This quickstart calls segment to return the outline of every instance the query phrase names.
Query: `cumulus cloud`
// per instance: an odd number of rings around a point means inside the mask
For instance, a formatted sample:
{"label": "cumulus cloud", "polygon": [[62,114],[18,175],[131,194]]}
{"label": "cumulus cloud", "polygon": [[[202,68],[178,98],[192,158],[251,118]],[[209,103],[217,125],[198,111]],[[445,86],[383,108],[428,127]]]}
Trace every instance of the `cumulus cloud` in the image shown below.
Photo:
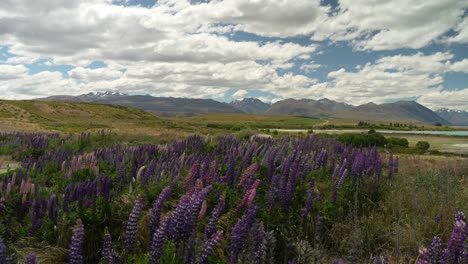
{"label": "cumulus cloud", "polygon": [[436,110],[442,108],[446,108],[460,110],[468,111],[468,106],[467,102],[468,94],[468,88],[465,89],[449,91],[448,90],[436,92],[425,94],[418,99],[418,102],[432,109]]}
{"label": "cumulus cloud", "polygon": [[121,71],[113,70],[105,68],[91,69],[79,67],[73,69],[68,72],[71,78],[78,80],[86,81],[89,82],[101,80],[115,79],[119,78],[122,74],[122,72]]}
{"label": "cumulus cloud", "polygon": [[325,90],[322,88],[325,97],[350,103],[356,105],[372,101],[372,102],[381,103],[388,99],[414,97],[418,97],[427,93],[437,93],[442,89],[443,77],[444,73],[454,71],[464,61],[452,63],[450,61],[453,57],[452,53],[443,52],[427,55],[420,53],[405,56],[401,55],[384,57],[373,63],[368,63],[357,71],[349,71],[342,69],[328,73],[328,77],[332,80]]}
{"label": "cumulus cloud", "polygon": [[364,50],[390,50],[404,48],[418,49],[424,47],[458,25],[468,5],[468,1],[458,0],[420,0],[412,1],[400,0],[388,1],[362,0],[340,0],[337,14],[328,18],[315,33],[313,38],[319,40],[329,38],[336,41],[345,40],[350,40],[356,48]]}
{"label": "cumulus cloud", "polygon": [[8,80],[17,79],[25,76],[27,72],[27,68],[22,65],[0,65],[0,81],[3,80]]}
{"label": "cumulus cloud", "polygon": [[244,90],[240,89],[242,90],[238,90],[231,96],[234,97],[236,99],[241,99],[245,98],[246,94],[247,96],[248,91]]}
{"label": "cumulus cloud", "polygon": [[[0,4],[0,45],[8,47],[9,56],[0,65],[0,92],[7,98],[30,98],[55,94],[74,94],[92,91],[117,90],[163,96],[210,98],[224,98],[232,88],[237,90],[233,97],[242,98],[251,90],[258,90],[273,95],[263,99],[273,101],[283,98],[329,98],[354,104],[391,99],[443,93],[444,73],[449,72],[467,73],[468,60],[456,58],[449,52],[439,52],[432,54],[388,55],[355,69],[339,69],[328,73],[328,80],[320,82],[313,76],[326,69],[314,59],[326,43],[346,41],[356,49],[368,51],[393,50],[404,48],[418,49],[433,43],[467,43],[467,18],[463,16],[468,4],[462,0],[421,0],[411,1],[339,0],[337,9],[323,4],[321,0],[220,0],[194,4],[187,0],[158,0],[153,7],[114,5],[112,0],[85,0],[75,1],[61,0],[41,1],[19,0],[2,0]],[[45,60],[48,66],[69,65],[73,67],[65,78],[61,73],[45,71],[30,75],[27,66]],[[106,68],[90,69],[84,67],[97,60],[105,62]],[[324,42],[309,44],[297,40],[304,36]],[[246,32],[254,36],[241,40],[235,37],[238,32]]]}

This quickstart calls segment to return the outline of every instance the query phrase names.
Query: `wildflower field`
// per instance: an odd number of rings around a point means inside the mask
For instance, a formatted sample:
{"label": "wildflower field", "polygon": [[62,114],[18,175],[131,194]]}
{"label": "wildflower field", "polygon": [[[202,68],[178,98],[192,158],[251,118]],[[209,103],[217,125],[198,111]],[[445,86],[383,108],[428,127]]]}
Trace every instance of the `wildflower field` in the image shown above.
{"label": "wildflower field", "polygon": [[321,137],[314,134],[306,136],[245,139],[234,135],[221,135],[216,137],[190,136],[185,138],[160,140],[156,143],[139,144],[120,141],[110,132],[71,134],[35,133],[0,133],[0,156],[18,162],[19,166],[0,173],[0,263],[468,263],[465,217],[462,212],[468,208],[467,162],[463,159],[429,160],[424,157],[394,155],[374,146],[351,147],[332,138]]}

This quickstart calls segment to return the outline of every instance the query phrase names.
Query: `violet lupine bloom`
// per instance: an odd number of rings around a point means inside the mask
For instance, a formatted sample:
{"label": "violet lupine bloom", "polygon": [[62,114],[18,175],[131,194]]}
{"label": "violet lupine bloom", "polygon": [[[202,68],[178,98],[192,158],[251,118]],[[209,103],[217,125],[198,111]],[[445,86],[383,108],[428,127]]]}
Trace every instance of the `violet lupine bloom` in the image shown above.
{"label": "violet lupine bloom", "polygon": [[268,195],[267,206],[269,213],[273,209],[275,202],[278,190],[277,186],[279,182],[280,178],[280,175],[276,174],[272,177]]}
{"label": "violet lupine bloom", "polygon": [[154,203],[151,212],[150,221],[149,226],[150,224],[150,235],[152,235],[154,231],[158,228],[163,205],[166,200],[168,199],[172,192],[172,188],[168,187],[165,187],[160,193]]}
{"label": "violet lupine bloom", "polygon": [[223,231],[218,231],[212,235],[208,240],[206,240],[198,256],[198,261],[197,263],[203,264],[207,264],[209,256],[211,255],[213,251],[216,246],[221,240],[223,236]]}
{"label": "violet lupine bloom", "polygon": [[206,225],[204,234],[206,239],[210,238],[214,233],[215,233],[219,218],[225,206],[225,200],[226,199],[222,198],[215,207],[212,212],[207,225]]}
{"label": "violet lupine bloom", "polygon": [[4,263],[6,259],[7,255],[6,256],[7,252],[7,248],[5,244],[4,243],[3,239],[0,236],[0,263]]}
{"label": "violet lupine bloom", "polygon": [[429,249],[429,258],[431,261],[431,263],[439,263],[440,258],[441,260],[442,248],[442,241],[439,237],[435,236],[432,240],[431,245]]}
{"label": "violet lupine bloom", "polygon": [[143,209],[143,203],[141,199],[137,198],[135,202],[135,204],[129,217],[127,223],[125,234],[125,243],[124,241],[125,248],[129,253],[133,252],[136,242],[136,237],[137,227],[138,221]]}
{"label": "violet lupine bloom", "polygon": [[26,256],[25,263],[26,264],[36,264],[36,254],[34,253],[30,253]]}
{"label": "violet lupine bloom", "polygon": [[105,233],[103,239],[103,243],[101,255],[101,258],[107,262],[107,264],[113,264],[113,258],[112,241],[111,237],[106,227]]}
{"label": "violet lupine bloom", "polygon": [[394,170],[393,166],[394,162],[393,159],[393,155],[391,152],[389,156],[388,167],[388,179],[390,180],[392,178]]}
{"label": "violet lupine bloom", "polygon": [[424,247],[419,249],[419,254],[417,264],[430,264],[429,251],[425,248]]}
{"label": "violet lupine bloom", "polygon": [[323,217],[319,215],[317,217],[316,228],[317,236],[320,237],[322,236],[323,228]]}
{"label": "violet lupine bloom", "polygon": [[336,179],[333,185],[332,194],[332,203],[336,203],[337,197],[337,193],[341,188],[348,173],[347,174],[347,169],[345,169],[340,176],[339,179]]}
{"label": "violet lupine bloom", "polygon": [[171,230],[168,234],[169,238],[172,240],[177,241],[182,237],[182,233],[185,228],[186,223],[186,215],[188,210],[189,212],[190,204],[190,197],[189,195],[185,195],[180,198],[180,199],[177,206],[174,211],[173,216],[172,215],[170,226]]}
{"label": "violet lupine bloom", "polygon": [[48,216],[50,220],[55,224],[53,225],[57,225],[57,218],[58,212],[57,208],[58,200],[56,195],[54,194],[48,199],[47,206]]}
{"label": "violet lupine bloom", "polygon": [[69,249],[69,263],[72,264],[83,264],[82,247],[85,236],[85,232],[84,227],[80,220],[78,220],[77,223],[73,229],[72,234],[72,236]]}
{"label": "violet lupine bloom", "polygon": [[172,221],[171,217],[167,216],[162,220],[162,221],[161,225],[157,228],[152,237],[152,241],[150,246],[148,263],[151,264],[159,264],[160,262],[160,258],[162,255],[166,236],[169,229],[170,223]]}
{"label": "violet lupine bloom", "polygon": [[229,250],[229,263],[233,264],[238,262],[238,256],[242,249],[242,247],[245,243],[245,240],[254,221],[258,210],[258,206],[252,205],[248,210],[245,216],[239,220],[236,224],[232,229],[231,234],[231,244]]}
{"label": "violet lupine bloom", "polygon": [[399,161],[398,157],[395,157],[393,164],[394,172],[395,174],[398,173],[399,165]]}
{"label": "violet lupine bloom", "polygon": [[335,259],[333,262],[333,264],[345,264],[345,262],[341,259]]}
{"label": "violet lupine bloom", "polygon": [[301,210],[303,220],[304,218],[305,220],[307,216],[312,207],[313,204],[312,204],[315,197],[315,190],[314,192],[315,184],[315,179],[313,178],[312,177],[309,188],[307,191],[306,196],[306,201],[304,206]]}
{"label": "violet lupine bloom", "polygon": [[448,243],[448,248],[449,258],[453,260],[451,261],[454,263],[458,263],[458,260],[463,250],[463,244],[465,240],[466,236],[466,225],[464,221],[464,217],[463,213],[459,212],[458,212],[456,216],[454,221],[454,225],[452,233],[450,239]]}

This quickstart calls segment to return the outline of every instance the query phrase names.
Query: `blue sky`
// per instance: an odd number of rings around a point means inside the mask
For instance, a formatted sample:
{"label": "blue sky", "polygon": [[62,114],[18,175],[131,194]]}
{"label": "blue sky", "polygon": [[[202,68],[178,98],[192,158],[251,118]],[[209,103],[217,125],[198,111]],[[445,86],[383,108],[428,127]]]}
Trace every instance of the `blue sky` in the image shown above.
{"label": "blue sky", "polygon": [[446,107],[468,111],[468,2],[460,0],[389,1],[378,4],[371,0],[320,1],[316,0],[218,0],[214,1],[164,0],[83,0],[70,2],[65,0],[47,1],[5,0],[0,6],[0,62],[0,91],[5,99],[26,99],[61,94],[78,94],[110,90],[133,94],[150,94],[156,96],[211,98],[225,102],[252,96],[271,103],[286,98],[327,98],[356,105],[371,102],[381,103],[399,100],[415,100],[433,109]]}

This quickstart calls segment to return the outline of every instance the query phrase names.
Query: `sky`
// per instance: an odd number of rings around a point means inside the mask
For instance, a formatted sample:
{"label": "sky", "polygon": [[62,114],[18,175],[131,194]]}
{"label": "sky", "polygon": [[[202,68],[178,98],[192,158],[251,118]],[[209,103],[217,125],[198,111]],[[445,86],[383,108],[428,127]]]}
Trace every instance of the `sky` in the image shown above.
{"label": "sky", "polygon": [[468,1],[464,0],[326,0],[73,0],[1,0],[0,5],[0,99],[28,99],[53,95],[75,95],[92,92],[117,91],[122,93],[172,97],[209,98],[226,102],[247,97],[256,97],[268,103],[288,98],[330,99],[355,105],[371,102],[382,103],[404,100],[414,100],[432,109],[447,108],[468,111]]}

